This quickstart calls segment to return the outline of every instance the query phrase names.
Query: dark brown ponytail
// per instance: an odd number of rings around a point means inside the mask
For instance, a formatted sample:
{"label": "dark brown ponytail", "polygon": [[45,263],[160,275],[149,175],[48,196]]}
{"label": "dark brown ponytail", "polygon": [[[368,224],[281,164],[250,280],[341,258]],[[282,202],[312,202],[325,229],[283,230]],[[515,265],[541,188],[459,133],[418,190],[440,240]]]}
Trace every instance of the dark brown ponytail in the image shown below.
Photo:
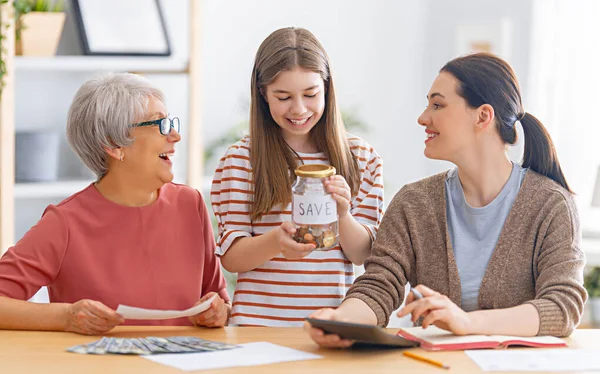
{"label": "dark brown ponytail", "polygon": [[528,113],[524,113],[523,117],[520,121],[524,132],[525,144],[522,165],[550,178],[571,192],[570,188],[561,169],[555,148],[550,136],[543,124],[534,116]]}
{"label": "dark brown ponytail", "polygon": [[572,192],[561,169],[553,142],[548,132],[537,118],[523,110],[519,83],[513,70],[507,62],[496,56],[488,53],[477,53],[456,58],[447,63],[440,71],[452,74],[460,83],[458,94],[465,99],[469,107],[476,108],[484,104],[489,104],[494,108],[496,119],[496,127],[505,144],[515,144],[517,139],[515,125],[517,121],[521,122],[524,132],[525,142],[522,166],[552,179],[570,192]]}

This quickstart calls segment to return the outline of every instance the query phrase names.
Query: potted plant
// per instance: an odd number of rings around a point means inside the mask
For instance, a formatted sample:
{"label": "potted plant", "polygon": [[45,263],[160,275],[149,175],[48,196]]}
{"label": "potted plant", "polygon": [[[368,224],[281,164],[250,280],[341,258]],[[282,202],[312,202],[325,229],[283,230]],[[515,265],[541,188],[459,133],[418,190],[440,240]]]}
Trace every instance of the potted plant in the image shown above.
{"label": "potted plant", "polygon": [[31,56],[54,56],[61,36],[66,17],[63,0],[14,0],[16,24],[15,31],[16,29],[16,55]]}
{"label": "potted plant", "polygon": [[[0,18],[0,95],[5,84],[4,78],[7,73],[6,61],[6,56],[7,52],[4,43],[3,39],[5,39],[6,35],[7,25],[3,25]],[[5,0],[0,0],[0,7],[2,7],[1,12],[6,11],[8,7],[4,5],[9,1]]]}
{"label": "potted plant", "polygon": [[584,279],[584,285],[588,293],[589,297],[588,301],[589,309],[587,309],[591,312],[590,321],[594,326],[600,326],[600,267],[595,267],[588,273],[587,273]]}

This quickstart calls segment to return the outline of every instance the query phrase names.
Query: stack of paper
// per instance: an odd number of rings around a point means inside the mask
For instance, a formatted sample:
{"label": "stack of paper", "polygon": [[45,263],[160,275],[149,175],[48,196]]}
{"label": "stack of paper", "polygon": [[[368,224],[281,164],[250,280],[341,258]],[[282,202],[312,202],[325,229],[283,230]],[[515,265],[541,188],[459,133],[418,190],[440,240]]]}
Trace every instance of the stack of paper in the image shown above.
{"label": "stack of paper", "polygon": [[158,356],[141,356],[144,358],[164,365],[171,366],[184,371],[219,369],[219,368],[252,366],[285,362],[317,359],[324,358],[321,356],[280,346],[266,342],[256,342],[254,343],[241,344],[241,348],[229,351],[223,351],[199,353],[190,353],[182,355],[172,354],[166,354]]}
{"label": "stack of paper", "polygon": [[570,349],[547,349],[541,350],[526,349],[522,350],[496,350],[484,351],[482,350],[464,351],[483,371],[541,371],[545,372],[582,371],[600,370],[600,351],[596,350]]}

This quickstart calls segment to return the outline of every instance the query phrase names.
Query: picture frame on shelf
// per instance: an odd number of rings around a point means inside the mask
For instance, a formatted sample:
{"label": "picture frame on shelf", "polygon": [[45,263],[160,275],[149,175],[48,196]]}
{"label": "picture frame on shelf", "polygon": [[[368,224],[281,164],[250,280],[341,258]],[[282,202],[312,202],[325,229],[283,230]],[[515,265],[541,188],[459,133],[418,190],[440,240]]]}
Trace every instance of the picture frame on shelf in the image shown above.
{"label": "picture frame on shelf", "polygon": [[165,22],[159,0],[73,0],[73,11],[79,32],[84,52],[87,55],[116,56],[171,56],[171,47]]}

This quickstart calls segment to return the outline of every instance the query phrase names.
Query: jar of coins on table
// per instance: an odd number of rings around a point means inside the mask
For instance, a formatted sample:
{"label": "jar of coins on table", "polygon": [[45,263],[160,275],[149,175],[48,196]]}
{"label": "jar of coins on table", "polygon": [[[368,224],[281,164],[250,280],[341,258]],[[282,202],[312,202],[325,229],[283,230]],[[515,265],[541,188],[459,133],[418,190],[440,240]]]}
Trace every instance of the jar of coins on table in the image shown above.
{"label": "jar of coins on table", "polygon": [[323,182],[324,178],[335,175],[335,167],[328,165],[313,164],[299,166],[295,171],[297,178],[292,188],[292,219],[297,228],[293,238],[296,242],[315,245],[317,250],[329,249],[338,244],[338,219],[336,202],[326,190]]}

